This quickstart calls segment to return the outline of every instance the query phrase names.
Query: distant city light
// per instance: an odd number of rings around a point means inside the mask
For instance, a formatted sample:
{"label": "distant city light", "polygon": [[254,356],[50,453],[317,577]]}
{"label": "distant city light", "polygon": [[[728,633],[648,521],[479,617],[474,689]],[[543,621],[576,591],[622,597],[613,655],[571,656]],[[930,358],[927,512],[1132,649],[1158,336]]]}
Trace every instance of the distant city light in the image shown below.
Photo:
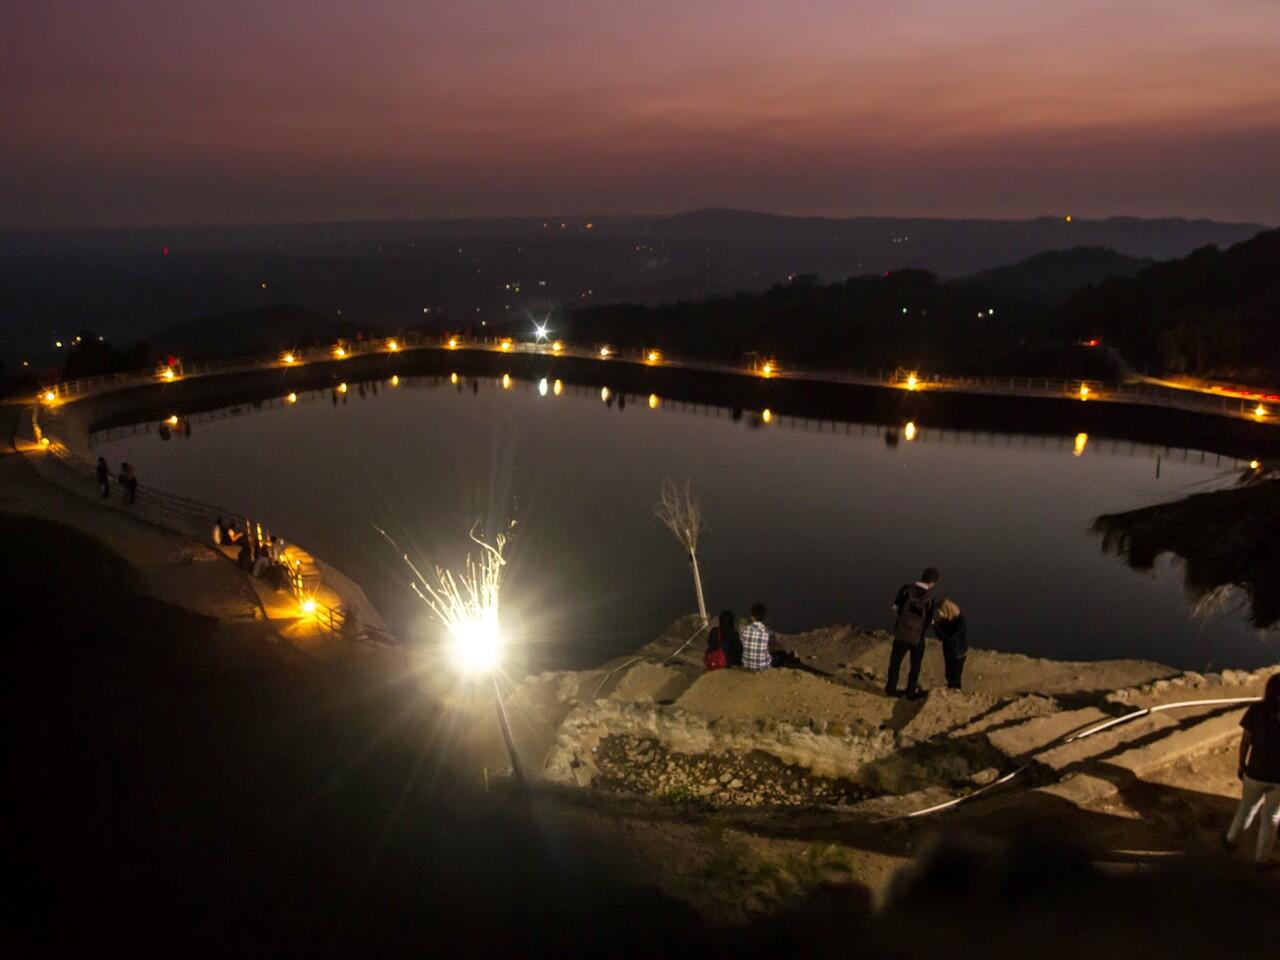
{"label": "distant city light", "polygon": [[553,352],[559,352],[563,350],[563,343],[559,340],[557,340],[552,343],[552,347]]}
{"label": "distant city light", "polygon": [[390,339],[387,343],[387,349],[391,352],[395,352],[399,351],[400,347],[398,341],[394,339]]}
{"label": "distant city light", "polygon": [[537,388],[540,396],[546,396],[548,392],[548,382],[546,378],[542,378],[539,382]]}
{"label": "distant city light", "polygon": [[648,398],[648,405],[650,409],[657,409],[661,402],[659,397],[655,394],[650,394]]}
{"label": "distant city light", "polygon": [[448,348],[452,350],[457,349],[459,345],[459,341],[457,337],[450,337],[447,343]]}
{"label": "distant city light", "polygon": [[541,342],[547,339],[548,333],[548,329],[547,324],[535,324],[535,338],[536,342]]}
{"label": "distant city light", "polygon": [[59,341],[55,341],[55,347],[58,348],[62,348],[63,344],[62,345],[62,341],[58,340]]}
{"label": "distant city light", "polygon": [[647,362],[651,364],[658,363],[661,359],[662,356],[660,351],[656,350],[649,350],[646,356]]}
{"label": "distant city light", "polygon": [[348,391],[348,384],[345,382],[341,382],[336,388],[338,393],[342,394],[346,394]]}
{"label": "distant city light", "polygon": [[1081,432],[1074,437],[1073,452],[1073,456],[1078,457],[1082,456],[1087,446],[1089,438],[1087,433]]}
{"label": "distant city light", "polygon": [[1081,400],[1087,400],[1091,392],[1087,384],[1082,383],[1079,389],[1079,395]]}
{"label": "distant city light", "polygon": [[291,392],[286,398],[288,403],[292,404],[296,404],[298,399],[296,392]]}
{"label": "distant city light", "polygon": [[346,348],[340,345],[333,349],[333,354],[336,358],[341,359],[345,358],[347,354]]}
{"label": "distant city light", "polygon": [[764,424],[772,423],[773,415],[769,408],[765,408],[761,414],[761,419]]}
{"label": "distant city light", "polygon": [[176,378],[176,374],[172,367],[166,367],[162,373],[162,378],[167,381],[172,381]]}
{"label": "distant city light", "polygon": [[1255,471],[1261,468],[1261,462],[1255,459],[1250,461],[1249,465],[1250,469]]}
{"label": "distant city light", "polygon": [[503,389],[510,389],[512,384],[512,380],[508,373],[502,376],[501,383]]}
{"label": "distant city light", "polygon": [[771,360],[767,360],[761,364],[760,371],[761,375],[767,378],[772,376],[776,369],[776,361]]}
{"label": "distant city light", "polygon": [[556,379],[553,383],[552,388],[554,396],[561,396],[563,392],[563,384],[560,379]]}
{"label": "distant city light", "polygon": [[906,386],[908,390],[916,390],[919,385],[919,380],[915,372],[908,375],[906,382]]}
{"label": "distant city light", "polygon": [[287,352],[281,358],[283,363],[290,366],[296,362],[296,356],[291,352]]}
{"label": "distant city light", "polygon": [[511,351],[513,347],[513,343],[511,339],[505,338],[500,341],[499,347],[502,351],[507,352]]}
{"label": "distant city light", "polygon": [[459,376],[456,372],[452,372],[450,376],[450,381],[452,385],[457,385],[459,381]]}
{"label": "distant city light", "polygon": [[168,416],[165,422],[171,426],[177,426],[179,422],[179,417],[175,414]]}
{"label": "distant city light", "polygon": [[611,391],[606,385],[600,389],[600,398],[602,402],[608,403],[611,397]]}
{"label": "distant city light", "polygon": [[600,358],[605,359],[612,355],[613,352],[611,347],[606,345],[600,347],[599,352]]}
{"label": "distant city light", "polygon": [[917,425],[913,422],[909,422],[905,425],[903,433],[906,441],[914,441],[917,436]]}
{"label": "distant city light", "polygon": [[1262,404],[1258,404],[1254,411],[1255,418],[1264,419],[1267,415],[1268,412],[1266,407]]}
{"label": "distant city light", "polygon": [[43,394],[43,398],[46,403],[52,403],[56,400],[56,395],[53,390],[48,390]]}
{"label": "distant city light", "polygon": [[398,387],[400,384],[400,379],[398,375],[393,375],[390,379],[390,385],[393,387]]}

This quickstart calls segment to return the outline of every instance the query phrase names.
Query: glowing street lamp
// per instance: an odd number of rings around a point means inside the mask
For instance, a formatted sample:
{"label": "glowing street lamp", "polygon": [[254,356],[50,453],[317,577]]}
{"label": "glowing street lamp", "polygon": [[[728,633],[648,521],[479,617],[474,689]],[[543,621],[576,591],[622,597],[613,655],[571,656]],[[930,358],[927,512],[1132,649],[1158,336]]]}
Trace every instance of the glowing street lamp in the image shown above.
{"label": "glowing street lamp", "polygon": [[763,377],[768,378],[774,375],[778,369],[777,360],[766,360],[760,365],[759,372]]}
{"label": "glowing street lamp", "polygon": [[545,397],[548,392],[548,382],[546,378],[542,378],[539,382],[537,387],[539,395]]}
{"label": "glowing street lamp", "polygon": [[600,393],[601,402],[608,403],[611,397],[611,390],[606,386],[602,386]]}
{"label": "glowing street lamp", "polygon": [[168,416],[165,422],[172,427],[176,427],[179,423],[179,417],[175,414]]}
{"label": "glowing street lamp", "polygon": [[1267,408],[1261,403],[1256,406],[1253,412],[1255,417],[1259,420],[1265,419],[1268,413]]}
{"label": "glowing street lamp", "polygon": [[553,352],[558,353],[563,350],[563,344],[561,340],[557,340],[552,343],[551,348]]}
{"label": "glowing street lamp", "polygon": [[1089,398],[1091,391],[1087,384],[1082,383],[1079,389],[1079,397],[1083,402]]}
{"label": "glowing street lamp", "polygon": [[170,382],[174,381],[176,378],[176,373],[172,367],[165,367],[161,375],[163,380]]}
{"label": "glowing street lamp", "polygon": [[660,398],[655,394],[650,394],[648,398],[648,405],[650,409],[657,409],[660,405]]}
{"label": "glowing street lamp", "polygon": [[501,385],[504,390],[509,390],[512,385],[512,380],[509,374],[504,373],[501,380]]}
{"label": "glowing street lamp", "polygon": [[280,358],[285,365],[293,365],[296,361],[295,353],[287,352]]}
{"label": "glowing street lamp", "polygon": [[513,341],[509,338],[505,338],[500,341],[499,346],[502,351],[509,352],[513,349]]}
{"label": "glowing street lamp", "polygon": [[348,391],[348,384],[345,382],[341,382],[336,388],[338,393],[345,395]]}
{"label": "glowing street lamp", "polygon": [[400,350],[400,346],[397,340],[393,339],[387,340],[387,347],[388,351],[393,352],[397,352]]}
{"label": "glowing street lamp", "polygon": [[1261,465],[1260,461],[1255,459],[1250,461],[1249,466],[1250,470],[1256,471],[1260,469]]}
{"label": "glowing street lamp", "polygon": [[301,601],[300,608],[303,614],[307,616],[313,616],[317,610],[317,603],[314,597],[307,597]]}
{"label": "glowing street lamp", "polygon": [[46,390],[41,398],[45,401],[43,402],[50,404],[54,403],[56,399],[56,395],[53,390]]}
{"label": "glowing street lamp", "polygon": [[1073,446],[1073,456],[1078,457],[1083,455],[1087,446],[1089,438],[1087,433],[1081,432],[1075,436]]}
{"label": "glowing street lamp", "polygon": [[560,379],[556,379],[553,383],[552,390],[554,395],[558,396],[562,395],[563,389],[563,384]]}
{"label": "glowing street lamp", "polygon": [[457,372],[452,372],[450,376],[450,380],[451,384],[456,385],[459,383],[459,376]]}
{"label": "glowing street lamp", "polygon": [[400,383],[400,379],[398,374],[391,377],[390,382],[391,387],[398,387]]}
{"label": "glowing street lamp", "polygon": [[915,372],[908,375],[906,382],[906,388],[912,391],[917,390],[919,385],[919,380]]}
{"label": "glowing street lamp", "polygon": [[611,356],[613,352],[612,348],[607,345],[604,345],[599,348],[598,354],[601,359],[606,359]]}
{"label": "glowing street lamp", "polygon": [[458,349],[459,341],[457,337],[450,337],[447,342],[447,346],[449,350],[454,350]]}
{"label": "glowing street lamp", "polygon": [[649,350],[646,355],[646,361],[650,364],[656,364],[660,362],[662,358],[661,352],[657,350]]}
{"label": "glowing street lamp", "polygon": [[910,442],[915,440],[918,432],[916,424],[912,421],[907,423],[904,428],[903,434],[906,440]]}
{"label": "glowing street lamp", "polygon": [[773,415],[769,408],[765,408],[761,414],[762,423],[767,424],[765,425],[772,423]]}
{"label": "glowing street lamp", "polygon": [[535,342],[541,342],[548,339],[548,325],[545,323],[541,324],[535,324]]}
{"label": "glowing street lamp", "polygon": [[298,397],[296,392],[291,392],[286,398],[288,403],[293,404],[297,404]]}
{"label": "glowing street lamp", "polygon": [[334,348],[333,352],[333,356],[338,359],[344,359],[347,355],[347,351],[344,346],[339,345]]}

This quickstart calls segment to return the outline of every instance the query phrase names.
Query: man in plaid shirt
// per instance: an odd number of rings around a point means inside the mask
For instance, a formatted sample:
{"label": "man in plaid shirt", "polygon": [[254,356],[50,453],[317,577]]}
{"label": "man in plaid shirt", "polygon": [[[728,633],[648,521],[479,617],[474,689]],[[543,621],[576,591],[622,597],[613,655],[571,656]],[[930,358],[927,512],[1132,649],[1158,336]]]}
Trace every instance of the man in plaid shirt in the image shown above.
{"label": "man in plaid shirt", "polygon": [[768,612],[763,604],[757,603],[751,607],[751,621],[739,632],[742,645],[742,668],[751,672],[761,672],[769,669],[772,664],[772,657],[769,648],[769,632],[763,621]]}

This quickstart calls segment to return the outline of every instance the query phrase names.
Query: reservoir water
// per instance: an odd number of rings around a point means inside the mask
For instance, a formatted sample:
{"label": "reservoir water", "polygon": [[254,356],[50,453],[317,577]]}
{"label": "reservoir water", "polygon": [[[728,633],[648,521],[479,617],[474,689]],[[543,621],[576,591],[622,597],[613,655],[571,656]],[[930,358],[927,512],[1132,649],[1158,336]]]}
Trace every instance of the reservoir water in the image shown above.
{"label": "reservoir water", "polygon": [[1142,657],[1190,669],[1257,666],[1280,659],[1278,636],[1249,626],[1237,596],[1208,613],[1194,613],[1175,562],[1163,559],[1151,573],[1138,573],[1104,552],[1090,526],[1098,514],[1149,505],[1230,484],[1239,465],[1230,458],[1083,435],[998,433],[935,428],[927,422],[891,424],[802,420],[780,411],[735,411],[565,381],[442,375],[352,382],[193,415],[167,440],[159,421],[99,433],[96,452],[134,465],[143,483],[241,511],[310,549],[356,579],[402,638],[433,637],[438,629],[407,587],[408,569],[374,527],[384,527],[422,567],[460,564],[474,523],[493,529],[516,520],[504,597],[504,627],[527,648],[533,666],[591,665],[636,647],[696,606],[688,562],[652,512],[662,480],[690,481],[703,506],[706,528],[699,554],[709,609],[743,612],[757,599],[769,605],[771,626],[786,633],[844,623],[889,628],[894,591],[930,564],[942,569],[941,593],[956,600],[970,620],[970,644],[1035,656],[1077,659]]}

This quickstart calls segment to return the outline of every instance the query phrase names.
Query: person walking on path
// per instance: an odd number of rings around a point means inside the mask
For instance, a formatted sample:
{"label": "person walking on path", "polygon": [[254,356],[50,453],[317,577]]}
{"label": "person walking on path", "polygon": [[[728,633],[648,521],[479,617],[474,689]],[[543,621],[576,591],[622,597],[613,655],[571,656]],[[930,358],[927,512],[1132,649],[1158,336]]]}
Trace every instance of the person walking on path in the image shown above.
{"label": "person walking on path", "polygon": [[886,693],[890,696],[898,696],[898,680],[903,659],[910,655],[910,665],[905,695],[912,700],[924,696],[919,687],[919,677],[923,659],[925,634],[933,619],[935,604],[932,591],[940,576],[937,568],[929,567],[924,570],[918,582],[900,587],[892,607],[896,616],[893,642],[886,683]]}
{"label": "person walking on path", "polygon": [[136,496],[138,484],[137,477],[131,464],[127,463],[122,463],[121,470],[118,480],[124,491],[123,499],[126,503],[133,504],[136,500]]}
{"label": "person walking on path", "polygon": [[947,688],[958,690],[962,689],[962,678],[967,652],[967,623],[958,605],[952,599],[943,599],[936,605],[933,621],[933,627],[935,634],[942,643],[944,659]]}
{"label": "person walking on path", "polygon": [[1238,775],[1242,782],[1242,795],[1238,809],[1224,839],[1225,846],[1232,850],[1260,813],[1255,860],[1258,869],[1275,869],[1280,861],[1274,854],[1280,822],[1280,672],[1268,678],[1262,702],[1250,705],[1240,722],[1244,730],[1240,745]]}
{"label": "person walking on path", "polygon": [[767,615],[767,608],[761,603],[754,603],[751,608],[751,620],[740,632],[742,651],[742,667],[749,672],[764,672],[772,667],[772,658],[769,647],[769,632],[763,620]]}
{"label": "person walking on path", "polygon": [[101,497],[105,499],[109,498],[109,490],[110,472],[107,462],[104,457],[99,456],[95,471],[97,481],[101,488]]}

